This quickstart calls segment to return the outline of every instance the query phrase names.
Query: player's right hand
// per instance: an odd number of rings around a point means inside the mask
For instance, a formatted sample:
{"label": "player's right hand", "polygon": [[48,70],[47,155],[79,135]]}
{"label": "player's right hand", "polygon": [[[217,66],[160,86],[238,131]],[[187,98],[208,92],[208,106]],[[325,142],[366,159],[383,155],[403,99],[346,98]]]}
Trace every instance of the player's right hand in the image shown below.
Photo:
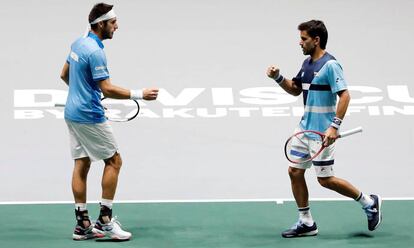
{"label": "player's right hand", "polygon": [[155,100],[157,98],[159,89],[157,88],[147,88],[143,90],[143,99],[146,100]]}
{"label": "player's right hand", "polygon": [[280,70],[277,66],[273,65],[272,65],[267,68],[267,76],[273,79],[277,78],[279,76]]}

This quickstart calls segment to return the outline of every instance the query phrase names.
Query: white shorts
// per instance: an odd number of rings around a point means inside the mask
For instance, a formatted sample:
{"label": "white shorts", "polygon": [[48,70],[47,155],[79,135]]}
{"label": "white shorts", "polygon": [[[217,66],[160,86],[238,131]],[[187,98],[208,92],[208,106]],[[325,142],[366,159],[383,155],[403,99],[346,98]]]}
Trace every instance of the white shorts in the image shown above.
{"label": "white shorts", "polygon": [[[290,163],[288,166],[301,169],[308,169],[313,165],[315,169],[317,177],[329,177],[334,176],[333,166],[334,162],[335,147],[335,143],[334,143],[327,147],[316,157],[311,161],[299,164]],[[302,140],[303,141],[300,145],[295,143],[295,146],[301,146],[299,150],[302,152],[307,153],[311,156],[318,152],[320,147],[319,141],[316,141],[308,138],[307,136],[303,135]],[[294,132],[295,133],[302,131],[300,128],[296,128]]]}
{"label": "white shorts", "polygon": [[107,159],[112,157],[118,151],[118,147],[113,134],[112,128],[107,122],[94,124],[83,124],[65,120],[69,129],[71,150],[72,158],[75,159],[89,157],[91,161],[97,161]]}

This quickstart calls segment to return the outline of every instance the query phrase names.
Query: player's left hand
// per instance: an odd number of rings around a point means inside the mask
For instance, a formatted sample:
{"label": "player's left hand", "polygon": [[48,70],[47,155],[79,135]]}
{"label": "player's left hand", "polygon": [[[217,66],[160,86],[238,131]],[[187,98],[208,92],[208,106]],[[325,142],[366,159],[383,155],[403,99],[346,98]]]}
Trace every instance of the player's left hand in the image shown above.
{"label": "player's left hand", "polygon": [[323,144],[324,146],[328,146],[334,143],[335,141],[338,137],[338,130],[332,127],[329,127],[325,132],[324,141],[323,139]]}

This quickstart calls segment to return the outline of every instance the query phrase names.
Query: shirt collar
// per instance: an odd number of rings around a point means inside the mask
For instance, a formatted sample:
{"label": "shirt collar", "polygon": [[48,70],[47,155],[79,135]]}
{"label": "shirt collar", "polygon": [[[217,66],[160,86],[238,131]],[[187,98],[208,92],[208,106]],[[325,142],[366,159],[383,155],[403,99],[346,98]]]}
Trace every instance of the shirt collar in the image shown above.
{"label": "shirt collar", "polygon": [[104,45],[97,35],[92,32],[89,32],[88,35],[88,37],[90,37],[95,40],[100,48],[103,49],[104,47]]}

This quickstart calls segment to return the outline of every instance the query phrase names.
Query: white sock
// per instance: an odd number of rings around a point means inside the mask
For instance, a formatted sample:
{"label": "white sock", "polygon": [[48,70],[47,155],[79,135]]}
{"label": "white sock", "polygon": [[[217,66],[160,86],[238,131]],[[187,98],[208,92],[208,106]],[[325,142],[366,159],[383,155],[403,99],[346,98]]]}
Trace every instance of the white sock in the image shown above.
{"label": "white sock", "polygon": [[374,204],[374,200],[369,196],[361,192],[359,197],[355,200],[357,201],[361,204],[363,208],[366,208],[372,206]]}
{"label": "white sock", "polygon": [[101,205],[108,207],[110,209],[112,209],[113,201],[113,200],[106,199],[102,199],[101,201]]}
{"label": "white sock", "polygon": [[87,210],[87,204],[85,203],[75,203],[75,209],[80,211],[84,211]]}
{"label": "white sock", "polygon": [[299,220],[303,223],[308,226],[312,226],[314,223],[309,207],[305,207],[303,208],[298,208],[299,214]]}

